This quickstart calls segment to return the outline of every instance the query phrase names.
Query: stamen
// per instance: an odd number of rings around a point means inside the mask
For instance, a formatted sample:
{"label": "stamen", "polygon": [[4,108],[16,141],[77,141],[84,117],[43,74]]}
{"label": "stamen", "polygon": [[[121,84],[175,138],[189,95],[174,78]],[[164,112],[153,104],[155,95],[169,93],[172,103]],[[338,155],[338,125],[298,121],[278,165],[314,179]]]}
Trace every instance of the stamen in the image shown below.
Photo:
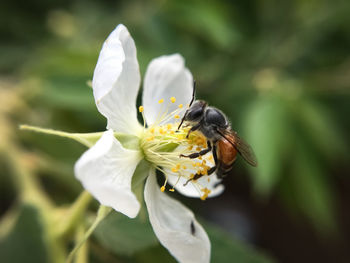
{"label": "stamen", "polygon": [[171,192],[174,192],[175,190],[176,189],[172,188],[168,190]]}
{"label": "stamen", "polygon": [[161,99],[157,102],[160,104],[162,104],[164,101],[164,99]]}
{"label": "stamen", "polygon": [[143,106],[139,106],[139,111],[141,114],[144,110],[144,107]]}
{"label": "stamen", "polygon": [[180,116],[176,114],[174,117],[175,119],[179,119],[180,117]]}
{"label": "stamen", "polygon": [[174,103],[176,102],[176,98],[175,97],[171,97],[170,100],[173,104]]}
{"label": "stamen", "polygon": [[183,104],[179,104],[178,107],[179,108],[183,108]]}

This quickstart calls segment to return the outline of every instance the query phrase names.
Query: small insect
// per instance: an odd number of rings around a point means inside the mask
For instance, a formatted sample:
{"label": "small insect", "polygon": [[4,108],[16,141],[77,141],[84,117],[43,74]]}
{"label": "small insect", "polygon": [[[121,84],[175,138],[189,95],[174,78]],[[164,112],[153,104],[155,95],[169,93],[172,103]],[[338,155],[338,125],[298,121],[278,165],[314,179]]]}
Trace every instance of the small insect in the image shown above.
{"label": "small insect", "polygon": [[[212,151],[215,165],[208,170],[207,174],[209,175],[215,172],[219,178],[223,178],[225,176],[232,170],[233,164],[236,159],[238,153],[251,165],[255,167],[257,166],[257,159],[250,145],[240,138],[234,130],[232,130],[230,123],[224,113],[218,109],[210,106],[203,100],[198,100],[194,101],[195,97],[195,81],[194,83],[192,99],[187,110],[178,127],[179,130],[184,122],[191,126],[190,130],[188,131],[187,138],[188,138],[191,132],[198,130],[207,138],[207,148],[195,153],[188,155],[180,155],[180,157],[197,158]],[[188,180],[185,185],[190,181],[199,179],[203,174],[197,173],[193,178]]]}

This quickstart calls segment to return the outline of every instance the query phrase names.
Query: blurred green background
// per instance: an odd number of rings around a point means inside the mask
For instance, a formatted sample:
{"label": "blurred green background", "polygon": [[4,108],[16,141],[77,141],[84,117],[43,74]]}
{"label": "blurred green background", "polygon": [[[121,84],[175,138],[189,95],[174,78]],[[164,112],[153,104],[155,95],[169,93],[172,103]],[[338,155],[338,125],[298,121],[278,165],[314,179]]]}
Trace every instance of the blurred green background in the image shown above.
{"label": "blurred green background", "polygon": [[[268,0],[168,1],[164,0],[144,1],[21,0],[17,1],[3,1],[0,11],[0,214],[0,262],[63,262],[66,254],[73,246],[74,239],[80,236],[85,226],[68,232],[57,240],[49,223],[63,215],[83,189],[74,178],[72,166],[86,148],[76,143],[51,136],[19,131],[17,126],[23,123],[73,132],[92,132],[105,130],[106,121],[96,109],[89,85],[102,43],[118,23],[126,24],[135,41],[142,75],[152,58],[166,54],[181,53],[198,84],[197,96],[224,111],[229,117],[235,130],[252,145],[258,157],[259,167],[251,169],[241,160],[237,161],[230,176],[225,179],[226,190],[221,197],[203,201],[177,197],[193,209],[206,227],[212,242],[212,262],[350,262],[350,165],[349,161],[350,101],[350,1],[306,0],[286,1]],[[175,262],[165,249],[159,245],[147,221],[141,218],[133,221],[114,213],[103,222],[78,257],[78,262],[96,262]],[[97,207],[96,202],[82,220],[87,226]]]}

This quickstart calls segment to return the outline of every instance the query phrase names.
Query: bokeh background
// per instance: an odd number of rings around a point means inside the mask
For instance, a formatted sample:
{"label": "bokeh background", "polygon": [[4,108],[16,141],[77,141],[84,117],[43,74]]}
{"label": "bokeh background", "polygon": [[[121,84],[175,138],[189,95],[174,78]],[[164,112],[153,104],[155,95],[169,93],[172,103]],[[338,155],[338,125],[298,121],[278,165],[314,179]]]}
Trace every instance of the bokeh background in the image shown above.
{"label": "bokeh background", "polygon": [[[47,219],[62,214],[83,190],[74,178],[73,165],[86,147],[74,142],[52,136],[19,131],[18,125],[23,123],[73,132],[92,132],[105,130],[106,121],[96,109],[89,85],[102,43],[117,24],[124,23],[136,42],[142,75],[152,58],[165,54],[180,53],[185,57],[188,66],[198,83],[197,96],[224,111],[231,120],[233,128],[253,146],[259,161],[258,168],[250,168],[241,160],[237,161],[231,174],[225,179],[226,191],[219,197],[204,202],[176,196],[192,208],[206,227],[212,242],[212,262],[350,262],[350,165],[349,161],[350,103],[350,1],[300,0],[290,1],[264,0],[170,1],[162,0],[144,1],[21,0],[2,2],[0,12],[0,220],[0,262],[59,262],[73,246],[74,239],[79,233],[68,232],[60,241],[54,241]],[[145,219],[132,221],[114,213],[102,223],[90,240],[78,262],[97,262],[175,262],[166,250],[160,246]],[[84,220],[88,224],[98,206],[94,202]]]}

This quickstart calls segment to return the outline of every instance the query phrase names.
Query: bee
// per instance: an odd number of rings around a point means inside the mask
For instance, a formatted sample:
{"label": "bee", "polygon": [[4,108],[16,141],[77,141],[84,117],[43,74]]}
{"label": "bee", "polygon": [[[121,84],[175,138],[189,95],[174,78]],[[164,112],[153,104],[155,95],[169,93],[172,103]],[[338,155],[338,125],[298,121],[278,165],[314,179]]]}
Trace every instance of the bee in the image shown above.
{"label": "bee", "polygon": [[[200,100],[195,100],[195,82],[194,82],[192,99],[187,110],[184,115],[178,127],[178,131],[184,122],[191,127],[187,134],[187,139],[191,133],[197,130],[201,132],[207,139],[207,148],[197,152],[187,155],[180,155],[180,157],[191,158],[197,158],[206,154],[211,151],[214,159],[215,165],[208,170],[207,174],[209,175],[215,172],[219,178],[223,178],[232,170],[233,164],[239,153],[247,163],[255,167],[257,166],[257,159],[250,145],[238,136],[237,132],[231,129],[231,125],[224,113],[220,110],[214,107],[208,106],[207,102]],[[196,180],[203,176],[203,174],[197,173],[193,178],[188,180],[185,185],[192,180]]]}

